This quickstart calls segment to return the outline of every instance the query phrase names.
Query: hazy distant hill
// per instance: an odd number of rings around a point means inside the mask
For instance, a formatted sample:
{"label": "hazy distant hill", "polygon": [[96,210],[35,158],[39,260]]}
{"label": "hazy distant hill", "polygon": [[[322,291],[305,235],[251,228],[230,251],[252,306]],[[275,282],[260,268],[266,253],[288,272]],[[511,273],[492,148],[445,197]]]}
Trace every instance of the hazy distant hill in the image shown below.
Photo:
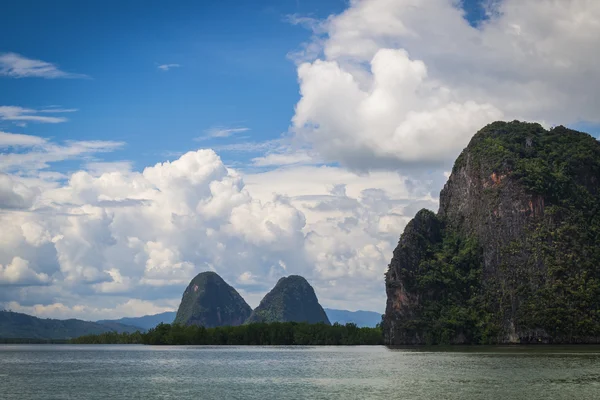
{"label": "hazy distant hill", "polygon": [[320,323],[330,324],[328,317],[319,303],[313,288],[303,277],[296,275],[292,275],[280,279],[275,286],[261,301],[259,305],[248,319],[247,323],[253,323],[264,322],[268,323],[275,322],[297,322]]}
{"label": "hazy distant hill", "polygon": [[352,312],[352,311],[332,309],[324,308],[329,320],[332,324],[337,323],[344,325],[347,323],[353,323],[360,327],[375,327],[379,323],[381,323],[382,315],[378,313],[370,311],[364,311],[360,310]]}
{"label": "hazy distant hill", "polygon": [[97,321],[97,323],[104,324],[117,323],[141,328],[147,330],[153,328],[161,323],[165,323],[172,324],[176,316],[176,312],[166,312],[153,315],[149,315],[138,317],[127,317],[119,319],[113,320],[103,320]]}
{"label": "hazy distant hill", "polygon": [[0,311],[0,338],[20,338],[43,339],[68,339],[90,334],[98,334],[111,331],[134,333],[138,328],[118,323],[103,324],[75,319],[62,320],[52,319],[43,319],[25,314],[8,311]]}

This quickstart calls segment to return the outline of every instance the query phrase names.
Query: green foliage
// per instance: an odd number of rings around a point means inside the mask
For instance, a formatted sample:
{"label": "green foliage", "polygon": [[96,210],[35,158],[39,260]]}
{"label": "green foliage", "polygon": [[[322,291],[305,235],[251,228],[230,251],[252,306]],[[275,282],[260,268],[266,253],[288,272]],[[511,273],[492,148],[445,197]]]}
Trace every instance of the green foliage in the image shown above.
{"label": "green foliage", "polygon": [[482,340],[483,333],[480,322],[485,313],[482,308],[478,289],[482,271],[481,247],[474,238],[463,238],[454,232],[446,232],[442,242],[429,249],[430,257],[421,260],[415,278],[416,286],[412,289],[421,294],[421,300],[418,312],[419,318],[404,322],[404,328],[409,333],[419,333],[430,344],[446,344],[451,343],[458,337],[463,336],[467,342],[478,342]]}
{"label": "green foliage", "polygon": [[455,163],[454,170],[465,166],[466,155],[470,154],[473,161],[488,174],[492,172],[510,174],[522,184],[529,193],[541,195],[554,203],[575,201],[578,193],[597,186],[600,175],[600,146],[597,140],[589,135],[559,126],[547,131],[540,124],[515,121],[509,123],[497,122],[487,126],[476,134],[467,148]]}
{"label": "green foliage", "polygon": [[[600,143],[589,135],[560,126],[547,131],[538,125],[513,122],[492,124],[480,132],[469,147],[498,172],[511,175],[537,203],[539,208],[535,222],[526,227],[527,238],[506,246],[503,250],[504,259],[511,260],[512,255],[526,255],[519,264],[509,262],[504,267],[513,279],[502,291],[505,305],[519,304],[517,324],[521,330],[543,330],[552,337],[562,341],[577,341],[600,336],[600,226]],[[495,150],[490,150],[491,142],[507,151],[500,157]]]}
{"label": "green foliage", "polygon": [[112,334],[90,335],[73,339],[70,343],[83,344],[135,344],[158,345],[378,345],[382,344],[381,328],[360,328],[351,323],[344,325],[336,324],[332,325],[289,322],[281,323],[277,322],[268,324],[264,323],[248,324],[240,326],[225,326],[210,328],[195,325],[187,326],[176,324],[160,324],[146,333],[122,334]]}
{"label": "green foliage", "polygon": [[[429,343],[451,342],[461,338],[470,343],[494,343],[516,333],[521,342],[538,341],[585,342],[600,335],[600,143],[588,134],[574,131],[561,126],[546,131],[541,125],[514,121],[492,123],[477,133],[455,163],[453,172],[462,174],[475,183],[468,196],[482,196],[486,201],[470,203],[494,207],[501,201],[508,216],[472,206],[467,215],[456,212],[460,217],[440,222],[447,225],[443,230],[443,241],[435,244],[418,244],[419,269],[400,276],[406,289],[419,295],[420,304],[414,318],[400,322],[407,335],[425,337]],[[497,228],[492,237],[480,233],[490,231],[481,227],[491,223]],[[484,254],[493,255],[488,261],[485,277],[482,270]],[[486,181],[481,192],[472,191],[478,180]],[[478,242],[464,232],[477,236]]]}

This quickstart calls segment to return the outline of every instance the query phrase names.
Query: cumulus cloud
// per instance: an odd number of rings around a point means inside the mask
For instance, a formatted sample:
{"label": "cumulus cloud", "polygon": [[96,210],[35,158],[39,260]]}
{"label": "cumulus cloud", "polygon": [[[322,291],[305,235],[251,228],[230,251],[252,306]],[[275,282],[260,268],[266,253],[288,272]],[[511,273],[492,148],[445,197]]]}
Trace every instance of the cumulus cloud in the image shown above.
{"label": "cumulus cloud", "polygon": [[489,104],[481,104],[471,101],[461,102],[453,97],[449,89],[427,81],[427,71],[423,62],[410,60],[407,53],[402,50],[383,49],[377,52],[371,62],[373,83],[369,90],[362,90],[356,78],[335,62],[316,61],[311,64],[303,64],[299,69],[302,99],[297,106],[293,122],[297,134],[316,148],[325,158],[360,168],[392,167],[400,161],[407,163],[443,164],[448,158],[463,148],[471,134],[488,122],[502,117],[502,112]]}
{"label": "cumulus cloud", "polygon": [[55,64],[47,62],[41,60],[31,59],[16,53],[0,53],[0,75],[7,76],[13,78],[39,77],[48,79],[63,78],[88,78],[88,76],[81,74],[77,74],[63,71]]}
{"label": "cumulus cloud", "polygon": [[35,199],[39,192],[36,188],[30,188],[24,184],[14,179],[9,175],[0,172],[0,210],[5,209],[26,209],[32,206]]}
{"label": "cumulus cloud", "polygon": [[31,269],[28,261],[18,257],[14,257],[11,263],[5,266],[0,265],[0,286],[5,285],[34,285],[47,284],[50,280],[49,276],[43,273],[38,273]]}
{"label": "cumulus cloud", "polygon": [[412,181],[394,172],[381,171],[364,174],[357,174],[342,168],[329,166],[294,166],[244,176],[249,194],[258,200],[269,199],[274,190],[285,195],[289,204],[301,212],[306,221],[303,229],[304,239],[301,245],[305,263],[300,273],[306,276],[314,286],[322,303],[330,307],[381,310],[385,301],[385,293],[383,289],[383,275],[403,227],[413,215],[413,209],[425,206],[432,209],[437,208],[437,198],[431,197],[431,187],[437,185],[437,180],[426,177]]}
{"label": "cumulus cloud", "polygon": [[[226,167],[213,150],[199,150],[186,153],[176,160],[159,163],[137,172],[130,169],[102,166],[94,171],[78,171],[51,185],[37,185],[19,176],[6,174],[11,181],[11,193],[20,193],[20,197],[6,197],[7,211],[0,214],[0,263],[11,264],[14,256],[28,261],[29,268],[41,275],[38,282],[3,293],[0,300],[14,309],[28,310],[43,315],[61,316],[70,311],[75,316],[87,312],[105,315],[127,311],[118,306],[133,298],[154,305],[167,304],[176,307],[183,289],[194,275],[205,270],[215,270],[253,301],[257,301],[282,276],[296,273],[306,276],[314,285],[324,304],[341,304],[349,299],[348,287],[361,286],[351,295],[365,308],[380,309],[384,303],[381,278],[397,237],[396,224],[404,224],[403,207],[413,202],[412,198],[429,199],[428,194],[417,194],[399,174],[383,172],[360,176],[340,168],[299,166],[253,174],[242,174]],[[103,311],[109,304],[118,311]],[[37,286],[41,281],[48,286]]]}
{"label": "cumulus cloud", "polygon": [[[0,302],[11,308],[45,316],[89,316],[108,317],[145,314],[176,308],[186,283],[199,271],[215,270],[238,289],[254,306],[282,275],[302,274],[313,284],[323,305],[331,307],[382,310],[385,303],[383,275],[403,227],[420,207],[436,210],[439,190],[447,177],[447,166],[478,128],[495,119],[532,119],[547,123],[598,122],[597,44],[600,4],[594,1],[506,0],[496,3],[487,20],[473,27],[464,18],[464,11],[452,0],[353,0],[346,11],[322,21],[294,16],[289,22],[309,27],[315,36],[296,55],[301,98],[297,104],[289,137],[261,142],[232,143],[182,154],[176,159],[135,171],[129,162],[83,164],[83,170],[67,174],[49,170],[54,161],[80,158],[122,147],[122,142],[57,142],[29,135],[0,134],[0,148],[17,150],[0,154],[0,259],[2,276],[23,277],[0,292]],[[246,172],[229,169],[215,152],[255,153]],[[235,127],[212,131],[217,138],[233,135]]]}
{"label": "cumulus cloud", "polygon": [[497,3],[489,19],[474,27],[467,22],[459,3],[446,0],[417,1],[409,0],[352,1],[349,8],[340,15],[332,16],[317,26],[326,33],[318,37],[323,57],[303,63],[298,67],[301,96],[296,108],[292,129],[297,137],[312,146],[327,161],[338,162],[355,169],[422,167],[447,165],[466,144],[473,133],[483,125],[494,120],[519,118],[551,124],[566,124],[580,121],[599,122],[597,107],[600,101],[596,66],[600,57],[595,50],[600,29],[600,3],[589,0],[567,2],[522,0],[505,0]]}
{"label": "cumulus cloud", "polygon": [[[293,264],[294,253],[283,254],[301,245],[303,236],[301,232],[304,222],[301,214],[283,200],[275,199],[263,203],[252,199],[245,189],[241,177],[234,171],[227,169],[212,150],[201,150],[185,154],[175,161],[160,163],[139,172],[128,170],[108,170],[96,176],[84,170],[72,174],[65,184],[41,189],[36,197],[28,194],[19,184],[19,176],[3,176],[2,193],[2,202],[7,207],[29,207],[29,214],[8,213],[0,214],[0,221],[3,227],[0,237],[0,261],[15,256],[44,262],[45,273],[56,277],[56,286],[62,294],[75,292],[83,295],[116,294],[128,291],[129,295],[137,293],[146,298],[179,298],[181,289],[198,272],[212,268],[232,280],[241,273],[240,269],[265,272],[282,260]],[[71,305],[55,295],[48,301]],[[55,212],[37,213],[38,207],[49,208]],[[128,206],[114,206],[125,202]]]}
{"label": "cumulus cloud", "polygon": [[132,171],[133,167],[133,163],[130,161],[125,160],[121,161],[117,161],[107,162],[99,161],[89,162],[84,165],[84,169],[92,175],[99,176],[105,173],[116,172],[127,172]]}

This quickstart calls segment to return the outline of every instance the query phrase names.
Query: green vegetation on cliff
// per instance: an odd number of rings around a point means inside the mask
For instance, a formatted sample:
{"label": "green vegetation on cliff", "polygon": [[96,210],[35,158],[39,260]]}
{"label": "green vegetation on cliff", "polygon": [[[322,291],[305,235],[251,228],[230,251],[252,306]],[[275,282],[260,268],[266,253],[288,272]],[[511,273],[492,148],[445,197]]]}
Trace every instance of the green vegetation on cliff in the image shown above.
{"label": "green vegetation on cliff", "polygon": [[381,328],[360,328],[353,324],[339,325],[313,324],[289,322],[285,323],[267,323],[248,324],[241,326],[227,326],[211,328],[205,328],[201,326],[185,326],[177,324],[160,324],[146,333],[126,334],[112,334],[90,335],[74,339],[70,343],[81,344],[135,344],[158,345],[378,345],[382,344]]}
{"label": "green vegetation on cliff", "polygon": [[267,323],[274,322],[305,322],[311,324],[323,323],[329,325],[329,320],[325,312],[319,303],[313,288],[302,276],[292,275],[280,279],[275,286],[261,301],[259,305],[252,313],[246,323],[252,323],[263,322]]}
{"label": "green vegetation on cliff", "polygon": [[392,344],[438,343],[587,343],[600,341],[600,199],[600,143],[589,135],[562,127],[546,130],[538,124],[497,122],[489,125],[476,134],[457,160],[450,177],[440,196],[440,209],[437,215],[424,210],[406,227],[386,275],[388,301],[383,329],[386,342]]}
{"label": "green vegetation on cliff", "polygon": [[195,325],[208,327],[241,325],[248,318],[252,311],[250,307],[234,288],[227,284],[220,276],[213,272],[204,272],[199,274],[193,279],[185,290],[174,322],[183,325]]}

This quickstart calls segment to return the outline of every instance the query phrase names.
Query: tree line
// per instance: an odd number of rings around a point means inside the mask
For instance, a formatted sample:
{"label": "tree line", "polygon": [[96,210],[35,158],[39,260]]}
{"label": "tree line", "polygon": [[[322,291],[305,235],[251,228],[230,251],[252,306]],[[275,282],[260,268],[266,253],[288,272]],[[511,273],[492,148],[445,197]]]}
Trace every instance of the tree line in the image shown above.
{"label": "tree line", "polygon": [[96,335],[87,335],[72,339],[69,343],[80,344],[134,344],[157,345],[379,345],[383,344],[381,328],[358,327],[356,324],[350,323],[343,325],[336,323],[332,325],[289,322],[257,323],[236,326],[226,326],[211,328],[206,328],[202,326],[188,326],[177,324],[166,324],[162,323],[146,332],[124,333],[109,332]]}

